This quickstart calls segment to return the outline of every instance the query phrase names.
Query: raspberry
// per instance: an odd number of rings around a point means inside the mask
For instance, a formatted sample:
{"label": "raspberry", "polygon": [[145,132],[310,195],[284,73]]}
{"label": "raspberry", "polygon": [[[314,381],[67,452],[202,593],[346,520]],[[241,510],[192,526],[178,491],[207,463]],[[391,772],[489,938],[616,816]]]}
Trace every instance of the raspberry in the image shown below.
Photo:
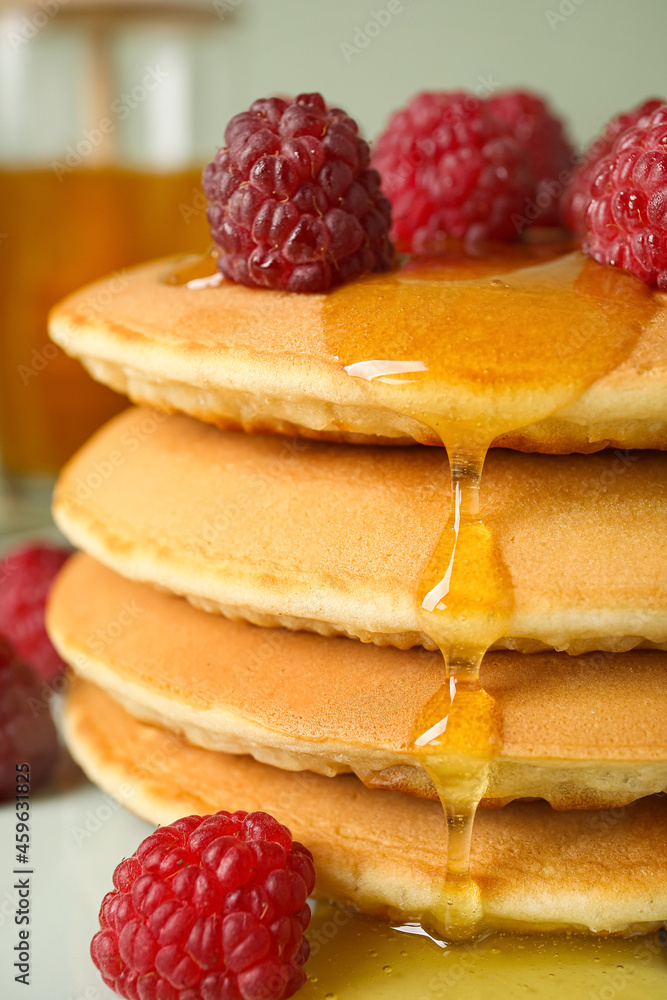
{"label": "raspberry", "polygon": [[590,184],[590,198],[585,221],[587,234],[583,246],[584,251],[600,263],[612,265],[627,270],[648,284],[656,284],[660,290],[667,291],[667,103],[650,115],[641,119],[638,124],[623,131],[614,142],[610,154],[599,162]]}
{"label": "raspberry", "polygon": [[535,192],[535,181],[525,151],[513,136],[510,126],[493,115],[485,102],[465,92],[434,93],[426,92],[417,95],[391,117],[387,128],[377,141],[372,162],[382,176],[385,189],[392,203],[394,222],[393,234],[401,249],[421,251],[444,237],[460,238],[470,243],[493,239],[516,239],[519,233],[512,216],[522,214],[526,202]]}
{"label": "raspberry", "polygon": [[30,770],[30,785],[31,791],[44,782],[49,775],[57,754],[57,735],[50,713],[48,704],[43,695],[42,684],[32,669],[18,658],[10,643],[0,635],[0,799],[13,799],[17,793],[17,775],[25,776],[25,771],[16,771],[17,765],[28,763]]}
{"label": "raspberry", "polygon": [[487,107],[494,115],[509,124],[516,139],[526,150],[528,161],[537,182],[536,203],[541,209],[541,215],[534,221],[543,226],[556,226],[560,225],[559,196],[562,190],[561,173],[570,169],[574,158],[574,151],[564,131],[563,124],[542,98],[529,92],[515,91],[496,94],[487,100]]}
{"label": "raspberry", "polygon": [[267,813],[221,812],[208,816],[190,816],[159,829],[142,842],[133,856],[119,864],[113,875],[115,890],[106,895],[100,908],[100,927],[91,944],[91,955],[106,984],[128,1000],[282,1000],[293,995],[305,981],[303,966],[310,950],[304,934],[311,915],[306,900],[314,886],[315,872],[310,851],[292,839],[288,830]]}
{"label": "raspberry", "polygon": [[567,229],[579,236],[585,232],[585,221],[587,209],[590,202],[590,187],[601,160],[609,154],[617,137],[628,128],[635,125],[643,118],[651,114],[663,104],[663,100],[655,98],[647,100],[632,110],[619,114],[608,122],[603,131],[589,146],[583,155],[571,182],[566,189],[561,200],[561,216],[563,223]]}
{"label": "raspberry", "polygon": [[357,123],[340,109],[328,109],[320,94],[302,94],[290,102],[277,98],[254,101],[249,111],[233,117],[225,130],[225,145],[203,171],[203,185],[209,203],[208,217],[221,271],[228,280],[252,286],[301,292],[320,292],[369,272],[390,269],[394,251],[388,236],[391,223],[391,208],[380,187],[380,177],[369,166],[369,145],[359,136]]}
{"label": "raspberry", "polygon": [[52,680],[65,666],[47,636],[44,620],[46,601],[54,578],[70,554],[67,549],[41,544],[30,544],[18,547],[7,553],[0,563],[0,632],[8,637],[20,655],[46,680]]}

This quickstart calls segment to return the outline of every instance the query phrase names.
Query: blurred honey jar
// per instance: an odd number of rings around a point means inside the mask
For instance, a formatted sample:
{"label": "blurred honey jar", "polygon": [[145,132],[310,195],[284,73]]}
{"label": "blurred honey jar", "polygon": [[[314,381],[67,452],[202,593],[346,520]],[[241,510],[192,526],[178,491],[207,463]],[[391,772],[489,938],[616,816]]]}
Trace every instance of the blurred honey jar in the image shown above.
{"label": "blurred honey jar", "polygon": [[0,448],[5,474],[21,477],[54,473],[98,426],[128,404],[124,399],[96,383],[47,339],[46,320],[49,307],[70,291],[109,272],[116,272],[119,288],[132,281],[127,269],[146,258],[205,249],[210,241],[200,180],[203,163],[220,139],[216,117],[202,115],[207,90],[217,85],[205,68],[215,72],[215,38],[226,29],[227,3],[222,18],[214,3],[105,0],[42,0],[35,4],[0,3]]}

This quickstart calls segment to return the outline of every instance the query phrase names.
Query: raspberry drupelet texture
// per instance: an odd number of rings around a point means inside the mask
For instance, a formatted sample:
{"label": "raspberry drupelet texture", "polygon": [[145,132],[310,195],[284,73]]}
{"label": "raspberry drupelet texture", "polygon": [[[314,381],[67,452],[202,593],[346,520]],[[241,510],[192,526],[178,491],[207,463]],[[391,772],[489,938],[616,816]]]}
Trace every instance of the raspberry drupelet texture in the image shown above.
{"label": "raspberry drupelet texture", "polygon": [[9,642],[0,635],[0,799],[12,799],[16,796],[17,776],[16,766],[26,763],[30,766],[30,787],[32,791],[47,779],[55,762],[58,744],[56,731],[43,690],[43,684],[31,668],[17,656]]}
{"label": "raspberry drupelet texture", "polygon": [[190,816],[161,828],[144,840],[133,856],[117,865],[113,878],[115,889],[104,897],[100,912],[100,930],[93,939],[90,953],[106,984],[128,1000],[282,1000],[293,995],[305,981],[304,965],[310,948],[303,934],[311,916],[306,900],[314,886],[315,872],[310,851],[292,839],[288,830],[267,813],[220,812],[210,816]]}
{"label": "raspberry drupelet texture", "polygon": [[585,219],[586,233],[583,250],[600,263],[620,267],[632,273],[648,284],[655,284],[661,291],[667,291],[667,103],[618,135],[609,154],[599,162],[590,184],[590,198]]}
{"label": "raspberry drupelet texture", "polygon": [[66,549],[50,545],[30,543],[16,548],[7,553],[0,563],[0,632],[10,640],[20,656],[30,664],[40,676],[48,681],[63,670],[64,665],[48,637],[45,626],[45,608],[49,591],[56,575],[71,553]]}
{"label": "raspberry drupelet texture", "polygon": [[643,118],[651,114],[665,103],[664,99],[652,98],[643,102],[635,108],[617,115],[609,121],[602,132],[589,146],[584,153],[571,181],[564,192],[561,201],[561,216],[564,226],[578,236],[584,235],[587,208],[590,202],[590,190],[592,181],[597,172],[599,162],[609,154],[617,137],[628,128],[635,125]]}
{"label": "raspberry drupelet texture", "polygon": [[532,93],[523,91],[500,92],[487,100],[487,106],[492,113],[509,124],[516,139],[525,150],[537,184],[534,200],[540,210],[540,215],[534,219],[534,224],[544,226],[558,226],[560,222],[559,202],[563,187],[563,176],[572,169],[574,161],[574,150],[565,132],[563,123],[542,97]]}
{"label": "raspberry drupelet texture", "polygon": [[391,201],[394,221],[392,233],[400,250],[422,251],[443,238],[454,237],[473,244],[485,240],[506,240],[518,238],[519,232],[513,217],[520,216],[535,192],[535,179],[525,150],[514,137],[512,126],[493,115],[485,101],[465,92],[426,92],[415,95],[403,108],[394,113],[374,149],[372,163],[382,176],[383,187]]}
{"label": "raspberry drupelet texture", "polygon": [[391,206],[381,189],[379,175],[369,167],[369,145],[359,136],[357,123],[340,109],[328,108],[320,94],[302,94],[290,102],[277,98],[254,101],[249,111],[233,117],[225,130],[225,145],[204,170],[203,185],[209,203],[208,217],[221,271],[227,279],[246,285],[297,292],[320,292],[369,272],[387,270],[393,262],[393,248],[389,239]]}

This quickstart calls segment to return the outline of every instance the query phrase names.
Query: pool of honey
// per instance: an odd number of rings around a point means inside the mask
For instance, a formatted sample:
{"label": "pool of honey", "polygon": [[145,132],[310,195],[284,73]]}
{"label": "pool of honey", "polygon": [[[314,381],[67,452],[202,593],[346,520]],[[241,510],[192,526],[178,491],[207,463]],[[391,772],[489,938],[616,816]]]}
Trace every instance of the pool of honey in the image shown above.
{"label": "pool of honey", "polygon": [[[368,401],[414,418],[432,428],[448,452],[452,484],[450,510],[443,510],[443,532],[422,573],[415,602],[423,628],[443,653],[443,684],[415,721],[411,742],[414,754],[431,776],[443,804],[447,853],[445,902],[440,912],[424,914],[423,922],[450,940],[471,938],[484,932],[479,890],[470,871],[470,845],[475,814],[485,789],[489,765],[502,747],[502,722],[492,698],[480,685],[479,670],[485,651],[506,633],[513,606],[512,579],[483,520],[482,470],[488,448],[499,435],[538,422],[579,398],[596,380],[626,360],[656,308],[648,286],[619,270],[602,267],[572,248],[545,244],[489,248],[472,258],[454,247],[443,253],[404,260],[396,270],[352,282],[322,297],[321,349],[358,383]],[[170,279],[194,288],[220,284],[212,258],[187,264]]]}
{"label": "pool of honey", "polygon": [[494,934],[469,942],[444,945],[418,933],[414,926],[401,931],[342,907],[318,903],[308,933],[312,954],[306,966],[307,982],[298,995],[303,1000],[442,1000],[455,996],[457,1000],[564,1000],[663,1000],[667,991],[667,932],[628,939],[569,936],[538,936]]}

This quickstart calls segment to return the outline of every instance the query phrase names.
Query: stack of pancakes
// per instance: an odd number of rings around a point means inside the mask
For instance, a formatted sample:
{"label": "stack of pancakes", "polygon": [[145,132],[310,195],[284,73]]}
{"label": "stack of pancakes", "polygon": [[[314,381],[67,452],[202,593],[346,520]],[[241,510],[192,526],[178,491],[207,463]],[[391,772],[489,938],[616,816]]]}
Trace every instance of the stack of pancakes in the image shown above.
{"label": "stack of pancakes", "polygon": [[667,298],[574,253],[469,262],[439,260],[358,281],[325,296],[264,292],[223,283],[205,264],[162,262],[135,269],[122,289],[103,281],[68,298],[52,313],[51,336],[95,376],[140,403],[104,427],[65,468],[57,488],[54,510],[59,527],[79,550],[55,584],[49,615],[51,638],[76,675],[66,699],[66,737],[72,753],[93,780],[153,823],[222,808],[271,811],[314,851],[320,895],[355,903],[362,911],[465,933],[448,919],[447,832],[436,788],[414,745],[415,722],[451,676],[415,595],[446,527],[452,489],[443,438],[455,468],[467,443],[493,445],[483,470],[482,517],[512,595],[481,666],[480,685],[493,701],[498,738],[487,762],[469,864],[485,927],[528,931],[571,930],[610,935],[648,931],[667,922],[667,463],[661,450],[667,446]]}

